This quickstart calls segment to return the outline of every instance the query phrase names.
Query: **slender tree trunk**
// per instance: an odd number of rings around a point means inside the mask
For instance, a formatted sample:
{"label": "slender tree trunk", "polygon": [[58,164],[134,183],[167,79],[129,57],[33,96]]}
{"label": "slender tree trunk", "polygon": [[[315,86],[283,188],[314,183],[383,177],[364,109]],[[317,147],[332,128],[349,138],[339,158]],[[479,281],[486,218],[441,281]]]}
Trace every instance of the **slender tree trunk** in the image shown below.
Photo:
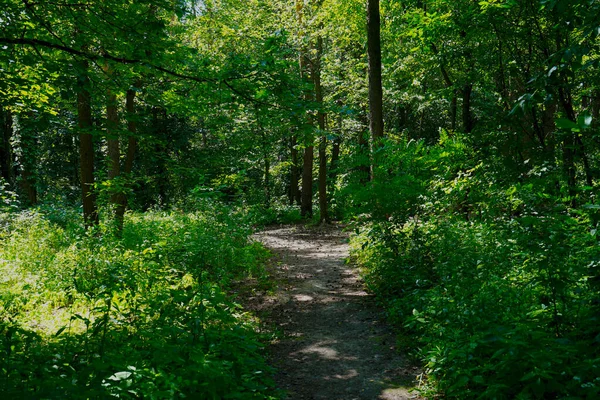
{"label": "slender tree trunk", "polygon": [[294,134],[290,141],[291,164],[290,173],[290,205],[294,205],[294,202],[299,205],[301,204],[301,198],[299,186],[299,173],[298,160],[299,156],[297,148],[297,138]]}
{"label": "slender tree trunk", "polygon": [[13,118],[12,113],[7,107],[0,106],[0,131],[1,135],[0,140],[0,165],[1,175],[11,188],[12,186],[13,188],[15,179],[13,167],[13,154],[11,142],[11,138],[13,134]]}
{"label": "slender tree trunk", "polygon": [[[127,125],[129,134],[127,151],[124,169],[124,174],[131,175],[137,144],[137,140],[136,136],[137,132],[137,128],[135,104],[136,93],[134,89],[128,89],[126,96],[126,109],[128,121]],[[140,86],[139,81],[135,86]]]}
{"label": "slender tree trunk", "polygon": [[575,144],[574,142],[572,133],[566,133],[563,142],[563,164],[565,173],[567,180],[568,193],[571,200],[570,202],[572,207],[577,207],[577,192],[576,188],[577,184],[576,175],[576,171],[574,159],[574,148]]}
{"label": "slender tree trunk", "polygon": [[[575,159],[575,136],[571,131],[563,133],[563,164],[567,181],[569,197],[571,198],[571,206],[576,208],[577,202],[577,185]],[[563,88],[559,88],[559,98],[568,119],[575,123],[576,121],[575,112],[573,108],[571,94]]]}
{"label": "slender tree trunk", "polygon": [[[301,215],[304,217],[311,217],[313,214],[313,206],[312,202],[313,196],[313,172],[314,154],[313,135],[311,131],[309,136],[307,145],[304,150],[303,159],[302,179],[301,202]],[[312,101],[312,94],[310,90],[305,92],[305,100],[308,102]],[[312,121],[309,122],[312,126]],[[309,115],[309,120],[311,119]]]}
{"label": "slender tree trunk", "polygon": [[313,212],[312,206],[313,176],[312,172],[314,156],[314,145],[305,147],[303,161],[302,183],[301,204],[301,215],[304,217],[308,217],[312,216]]}
{"label": "slender tree trunk", "polygon": [[265,206],[266,208],[270,208],[271,204],[271,197],[270,166],[270,161],[268,155],[269,154],[264,154],[264,186],[265,202]]}
{"label": "slender tree trunk", "polygon": [[[120,161],[121,152],[120,149],[120,143],[118,131],[119,127],[119,118],[117,106],[117,96],[113,94],[109,91],[108,96],[108,102],[106,110],[107,149],[108,155],[108,180],[113,181],[118,180],[121,174]],[[123,223],[119,218],[117,211],[122,201],[123,193],[119,183],[117,181],[117,185],[111,185],[110,202],[114,210],[114,214],[116,226],[116,234],[118,238],[122,236]]]}
{"label": "slender tree trunk", "polygon": [[[308,217],[312,216],[313,210],[312,211],[313,172],[314,150],[312,133],[305,140],[306,146],[304,150],[302,176],[301,204],[300,208],[302,217]],[[299,64],[301,79],[306,82],[310,82],[307,70],[307,60],[306,49],[302,46],[300,50]],[[304,5],[303,0],[296,0],[296,14],[301,32],[300,33],[301,37],[304,28],[303,15],[303,9]],[[312,101],[312,90],[305,90],[304,97],[306,102]]]}
{"label": "slender tree trunk", "polygon": [[[308,139],[308,146],[304,149],[303,162],[302,179],[301,202],[301,215],[304,217],[311,217],[313,214],[313,207],[312,203],[313,193],[313,174],[314,150],[312,131]],[[312,94],[308,90],[305,96],[307,101],[312,101]]]}
{"label": "slender tree trunk", "polygon": [[167,207],[169,203],[168,194],[168,173],[165,158],[166,154],[165,141],[168,136],[167,133],[167,129],[168,117],[166,109],[160,108],[160,117],[158,113],[159,109],[156,110],[156,121],[159,132],[160,139],[155,146],[156,160],[156,164],[158,179],[158,188],[159,204],[163,207]]}
{"label": "slender tree trunk", "polygon": [[591,108],[591,112],[593,117],[593,121],[597,122],[600,118],[600,90],[596,89],[594,90],[593,91],[593,98]]}
{"label": "slender tree trunk", "polygon": [[[107,141],[108,163],[108,180],[116,180],[120,175],[120,145],[118,129],[119,131],[119,118],[117,104],[117,96],[109,91],[108,94],[108,103],[106,109],[106,125]],[[118,207],[120,196],[120,189],[116,188],[113,188],[110,197],[110,201],[115,208]]]}
{"label": "slender tree trunk", "polygon": [[258,133],[261,138],[262,144],[263,157],[264,173],[263,184],[265,207],[268,208],[271,206],[271,184],[270,161],[268,143],[268,139],[262,125],[260,121],[260,111],[258,107],[259,106],[255,106],[255,111],[257,127]]}
{"label": "slender tree trunk", "polygon": [[582,160],[584,168],[584,172],[586,177],[586,183],[588,187],[593,187],[594,175],[592,171],[588,156],[586,151],[585,146],[580,136],[576,135],[576,143],[578,148],[579,154]]}
{"label": "slender tree trunk", "polygon": [[21,184],[22,189],[25,194],[27,201],[27,206],[34,206],[38,203],[37,190],[35,184],[35,177],[29,168],[24,168],[22,171],[22,186]]}
{"label": "slender tree trunk", "polygon": [[323,41],[320,35],[317,39],[317,54],[316,59],[313,65],[313,78],[315,89],[315,96],[319,109],[317,115],[319,129],[321,136],[319,146],[319,171],[318,180],[319,198],[320,222],[329,222],[327,194],[327,159],[326,155],[327,141],[325,130],[325,125],[326,116],[322,109],[323,105],[323,93],[321,83],[321,60]]}
{"label": "slender tree trunk", "polygon": [[70,151],[70,157],[69,162],[71,166],[71,172],[69,176],[69,182],[71,187],[76,187],[80,185],[81,180],[79,162],[80,164],[79,155],[79,139],[80,139],[78,134],[75,134],[71,136],[65,136],[65,144],[69,147]]}
{"label": "slender tree trunk", "polygon": [[82,77],[80,77],[77,99],[78,121],[79,130],[80,170],[84,222],[87,228],[99,224],[99,219],[96,201],[96,197],[93,186],[94,184],[94,154],[93,137],[91,132],[92,128],[92,119],[91,96],[88,87],[89,83],[89,79],[87,75],[88,65],[87,61],[82,61]]}
{"label": "slender tree trunk", "polygon": [[[135,119],[135,98],[136,92],[132,89],[128,89],[126,96],[126,110],[128,122],[127,127],[129,133],[128,144],[123,173],[126,178],[130,178],[133,166],[137,143],[136,137],[137,129],[137,125]],[[124,215],[127,205],[127,196],[121,192],[115,212],[118,236],[122,235],[124,220]],[[135,86],[139,86],[137,82]]]}
{"label": "slender tree trunk", "polygon": [[457,112],[458,107],[457,104],[457,89],[453,90],[453,96],[451,100],[450,110],[451,126],[451,130],[454,131],[456,130]]}
{"label": "slender tree trunk", "polygon": [[[533,125],[534,132],[537,138],[541,145],[544,150],[546,147],[546,142],[545,137],[544,124],[540,125],[540,122],[538,118],[537,108],[533,105],[531,108],[531,113]],[[543,115],[542,117],[542,122],[543,120]]]}
{"label": "slender tree trunk", "polygon": [[319,183],[318,181],[319,196],[320,222],[329,222],[328,204],[327,187],[327,159],[326,155],[327,141],[326,136],[322,136],[320,140],[319,147]]}
{"label": "slender tree trunk", "polygon": [[473,84],[466,84],[463,88],[463,110],[462,108],[463,128],[466,134],[472,132],[474,124],[471,111],[471,99]]}
{"label": "slender tree trunk", "polygon": [[510,110],[510,106],[512,103],[509,94],[506,77],[504,54],[504,47],[501,35],[495,23],[492,23],[492,25],[496,34],[498,48],[497,49],[498,61],[497,84],[497,91],[501,94],[502,98],[502,102],[506,111]]}
{"label": "slender tree trunk", "polygon": [[19,119],[20,131],[21,160],[20,165],[20,187],[28,206],[36,205],[38,200],[37,198],[36,177],[35,167],[38,162],[38,142],[35,131],[36,127],[35,121],[36,119],[34,112],[30,111],[28,113],[21,115]]}
{"label": "slender tree trunk", "polygon": [[[367,44],[369,71],[368,70],[369,86],[369,125],[372,142],[373,152],[380,146],[384,133],[383,108],[382,74],[381,55],[380,22],[380,17],[379,0],[367,0]],[[373,165],[371,169],[371,174],[373,174]],[[373,163],[378,162],[374,158]]]}
{"label": "slender tree trunk", "polygon": [[330,202],[332,197],[337,179],[338,173],[341,142],[341,134],[335,137],[333,141],[332,152],[330,163],[329,172],[329,196]]}
{"label": "slender tree trunk", "polygon": [[[444,64],[442,59],[440,63],[440,68],[445,84],[446,88],[452,89],[452,96],[450,106],[450,121],[451,129],[453,132],[456,128],[457,112],[457,90],[453,88],[454,84]],[[434,54],[438,55],[438,50],[436,46],[432,42],[431,47]]]}

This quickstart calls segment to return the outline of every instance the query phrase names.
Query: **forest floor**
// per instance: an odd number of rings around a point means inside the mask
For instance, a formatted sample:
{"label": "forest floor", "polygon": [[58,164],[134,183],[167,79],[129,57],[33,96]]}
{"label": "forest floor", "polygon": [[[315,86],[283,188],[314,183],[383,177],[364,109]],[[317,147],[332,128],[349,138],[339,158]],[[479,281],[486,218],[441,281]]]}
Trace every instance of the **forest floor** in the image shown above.
{"label": "forest floor", "polygon": [[419,399],[418,393],[410,392],[420,371],[396,346],[396,338],[390,327],[386,325],[384,313],[365,290],[356,267],[345,262],[349,253],[348,235],[335,226],[313,228],[297,225],[267,229],[255,235],[255,239],[260,241],[275,254],[270,272],[275,282],[274,289],[245,296],[245,306],[255,312],[266,324],[279,332],[269,350],[272,365],[278,370],[275,377],[277,385],[287,393],[287,399],[370,400]]}

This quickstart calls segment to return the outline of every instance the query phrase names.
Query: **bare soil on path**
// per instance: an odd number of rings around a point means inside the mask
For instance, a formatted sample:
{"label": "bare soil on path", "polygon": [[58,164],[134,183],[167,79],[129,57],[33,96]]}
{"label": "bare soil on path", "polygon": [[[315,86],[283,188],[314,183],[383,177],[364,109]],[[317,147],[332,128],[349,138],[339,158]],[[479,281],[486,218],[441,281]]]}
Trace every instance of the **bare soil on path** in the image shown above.
{"label": "bare soil on path", "polygon": [[265,322],[281,332],[277,341],[270,346],[271,363],[278,371],[275,378],[278,386],[287,392],[287,399],[368,400],[395,400],[420,398],[416,393],[410,391],[419,372],[396,348],[395,336],[384,320],[384,315],[367,293],[355,267],[345,262],[349,253],[348,236],[337,227],[309,228],[298,225],[267,229],[255,235],[255,239],[260,241],[276,255],[270,271],[276,282],[274,293],[257,295],[248,299],[249,305]]}

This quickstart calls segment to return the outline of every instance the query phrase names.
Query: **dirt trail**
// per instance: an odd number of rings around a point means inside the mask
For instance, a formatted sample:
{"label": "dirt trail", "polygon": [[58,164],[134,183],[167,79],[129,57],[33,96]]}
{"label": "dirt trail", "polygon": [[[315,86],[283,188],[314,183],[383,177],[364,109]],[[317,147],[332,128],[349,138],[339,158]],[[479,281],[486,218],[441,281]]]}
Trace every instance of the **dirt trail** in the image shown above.
{"label": "dirt trail", "polygon": [[417,394],[408,392],[417,373],[417,368],[410,365],[395,349],[395,336],[384,323],[382,313],[365,291],[355,268],[343,262],[348,255],[347,235],[332,227],[315,229],[293,226],[265,230],[255,236],[277,255],[272,272],[278,284],[274,295],[256,297],[250,302],[262,318],[282,331],[281,339],[271,346],[272,363],[278,370],[276,377],[277,384],[288,393],[287,399],[367,400],[384,400],[417,399]]}

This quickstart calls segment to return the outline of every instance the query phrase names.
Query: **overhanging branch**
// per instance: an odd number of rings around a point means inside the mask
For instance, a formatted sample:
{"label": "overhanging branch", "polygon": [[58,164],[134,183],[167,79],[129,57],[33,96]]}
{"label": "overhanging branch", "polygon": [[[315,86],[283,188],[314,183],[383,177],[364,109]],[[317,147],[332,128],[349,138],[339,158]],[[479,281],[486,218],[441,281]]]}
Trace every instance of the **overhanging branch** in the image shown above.
{"label": "overhanging branch", "polygon": [[[39,39],[25,38],[12,38],[0,37],[0,44],[22,45],[31,46],[37,51],[37,46],[54,49],[76,56],[85,58],[91,61],[108,60],[122,64],[133,65],[143,65],[177,78],[203,83],[212,83],[217,84],[221,82],[227,86],[231,91],[246,100],[260,105],[264,105],[276,108],[286,108],[279,105],[262,101],[249,96],[238,90],[226,79],[218,80],[220,79],[202,78],[191,75],[183,74],[161,66],[153,64],[147,61],[139,59],[134,59],[114,56],[105,52],[101,54],[91,53],[61,44]],[[256,73],[252,73],[245,76],[237,77],[233,77],[232,80],[243,79],[254,75]]]}
{"label": "overhanging branch", "polygon": [[108,60],[122,64],[135,65],[133,64],[144,65],[156,70],[178,78],[190,80],[198,82],[207,82],[216,83],[217,79],[204,78],[180,73],[158,65],[153,64],[144,60],[121,57],[114,56],[108,53],[98,54],[91,53],[80,50],[61,44],[39,39],[21,38],[12,38],[0,37],[0,44],[26,45],[34,47],[39,46],[59,50],[72,55],[82,57],[92,61],[103,60]]}

